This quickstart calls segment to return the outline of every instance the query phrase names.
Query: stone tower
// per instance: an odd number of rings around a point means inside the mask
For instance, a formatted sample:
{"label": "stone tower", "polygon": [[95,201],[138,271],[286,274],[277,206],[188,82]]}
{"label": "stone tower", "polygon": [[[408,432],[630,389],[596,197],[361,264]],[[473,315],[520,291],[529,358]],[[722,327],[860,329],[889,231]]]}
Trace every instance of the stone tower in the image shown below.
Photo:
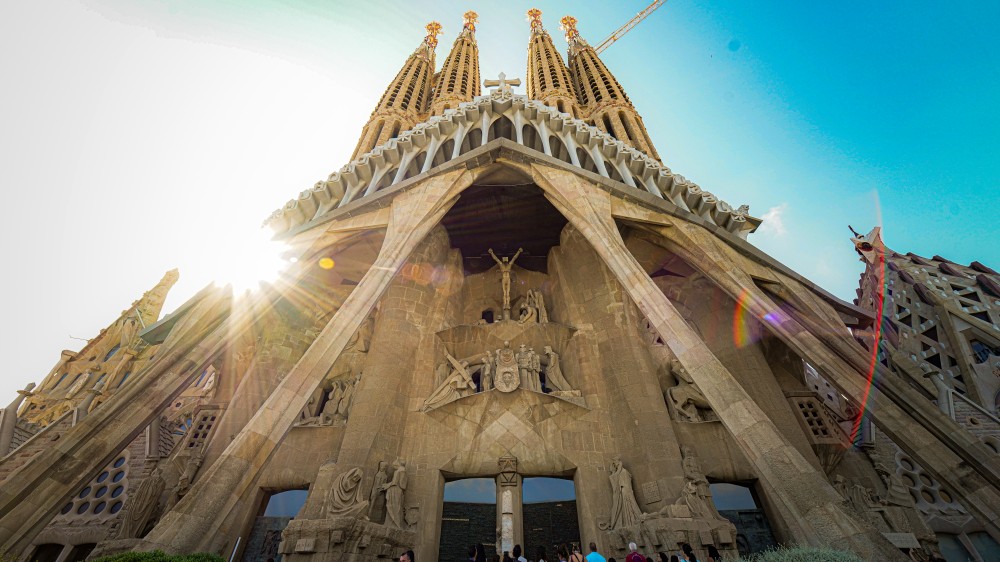
{"label": "stone tower", "polygon": [[398,136],[402,130],[407,130],[420,121],[426,110],[432,90],[435,64],[434,59],[437,37],[441,30],[440,23],[432,22],[426,25],[427,35],[412,55],[408,58],[395,78],[386,89],[367,123],[362,130],[361,137],[352,156],[353,159]]}
{"label": "stone tower", "polygon": [[[473,15],[467,21],[440,73],[426,119],[373,147],[273,212],[266,223],[294,259],[279,282],[242,300],[211,286],[137,336],[155,351],[120,390],[71,426],[47,425],[0,462],[0,551],[48,562],[76,562],[90,555],[157,549],[173,553],[211,552],[250,562],[376,561],[413,549],[418,560],[463,560],[467,544],[484,542],[490,552],[544,546],[552,556],[553,542],[595,543],[606,554],[622,559],[632,541],[647,555],[691,544],[703,559],[708,544],[731,556],[776,544],[831,545],[876,561],[924,556],[949,544],[927,518],[896,466],[918,466],[938,496],[944,492],[981,531],[967,539],[987,546],[1000,535],[1000,460],[982,440],[939,407],[929,407],[928,393],[875,362],[848,329],[867,330],[876,320],[863,306],[840,301],[746,241],[761,221],[664,166],[622,124],[624,93],[586,44],[571,36],[571,74],[579,87],[579,115],[514,91],[519,81],[501,76],[488,95],[479,95]],[[487,483],[497,502],[484,509],[446,500],[446,491],[471,480]],[[572,500],[533,504],[527,491],[541,477],[572,490]],[[596,112],[618,118],[607,131],[585,120]],[[531,31],[529,53],[542,49],[537,32]],[[874,443],[851,440],[865,426]],[[583,76],[601,80],[601,100]],[[555,91],[532,82],[533,95]]]}
{"label": "stone tower", "polygon": [[577,19],[571,16],[565,16],[561,22],[569,48],[569,69],[580,105],[584,107],[587,120],[601,130],[656,159],[660,159],[640,116],[636,111],[623,88],[594,50],[582,37],[576,28]]}
{"label": "stone tower", "polygon": [[471,10],[463,15],[463,27],[441,69],[437,75],[430,110],[431,115],[441,115],[445,110],[457,108],[461,103],[468,102],[480,94],[479,54],[475,34],[478,15]]}
{"label": "stone tower", "polygon": [[578,116],[577,95],[574,90],[573,80],[561,56],[553,43],[550,35],[543,27],[541,10],[535,8],[528,11],[530,26],[526,87],[528,97],[542,102],[574,117]]}

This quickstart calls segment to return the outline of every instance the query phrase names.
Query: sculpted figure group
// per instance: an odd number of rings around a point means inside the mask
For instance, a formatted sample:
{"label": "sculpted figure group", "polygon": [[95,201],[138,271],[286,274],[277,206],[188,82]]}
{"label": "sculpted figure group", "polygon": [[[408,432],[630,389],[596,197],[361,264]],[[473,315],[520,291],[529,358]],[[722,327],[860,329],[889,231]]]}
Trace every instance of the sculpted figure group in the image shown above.
{"label": "sculpted figure group", "polygon": [[[503,347],[494,351],[487,350],[481,356],[460,360],[446,352],[445,361],[440,363],[435,370],[435,388],[425,401],[422,410],[427,411],[472,394],[496,389],[503,392],[510,392],[519,387],[536,392],[558,392],[571,393],[575,392],[563,375],[558,355],[551,346],[545,346],[541,355],[532,347],[521,343],[515,351],[506,340]],[[473,376],[479,373],[478,382]]]}
{"label": "sculpted figure group", "polygon": [[601,525],[601,529],[610,530],[633,526],[652,519],[675,516],[675,506],[686,506],[692,518],[724,520],[714,506],[708,481],[691,449],[683,445],[681,449],[685,483],[679,498],[672,504],[666,505],[656,512],[650,513],[642,512],[635,497],[631,474],[623,465],[619,457],[614,458],[609,468],[609,478],[612,490],[612,506],[608,524]]}
{"label": "sculpted figure group", "polygon": [[342,474],[335,480],[328,502],[328,512],[331,516],[364,518],[376,523],[399,529],[405,529],[409,526],[404,517],[405,512],[404,501],[405,491],[407,487],[407,474],[405,462],[397,458],[393,463],[390,477],[386,462],[380,462],[366,501],[363,497],[362,492],[363,471],[359,468],[353,468]]}

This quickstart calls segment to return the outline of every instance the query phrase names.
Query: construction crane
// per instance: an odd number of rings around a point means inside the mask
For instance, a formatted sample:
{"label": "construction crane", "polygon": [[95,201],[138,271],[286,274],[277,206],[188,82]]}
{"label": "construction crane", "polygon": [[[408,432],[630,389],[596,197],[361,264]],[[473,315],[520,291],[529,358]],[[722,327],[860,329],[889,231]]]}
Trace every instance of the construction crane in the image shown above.
{"label": "construction crane", "polygon": [[596,53],[600,53],[622,37],[650,14],[664,4],[667,0],[656,0],[640,12],[599,44],[594,49]]}

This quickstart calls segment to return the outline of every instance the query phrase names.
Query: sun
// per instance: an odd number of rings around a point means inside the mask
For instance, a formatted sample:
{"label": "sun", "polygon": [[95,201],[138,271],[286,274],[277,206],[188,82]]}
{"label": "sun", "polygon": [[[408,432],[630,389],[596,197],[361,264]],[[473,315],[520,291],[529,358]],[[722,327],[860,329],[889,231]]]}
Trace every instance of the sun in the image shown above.
{"label": "sun", "polygon": [[272,239],[270,229],[255,229],[237,236],[227,236],[219,241],[218,250],[212,260],[213,280],[217,285],[230,285],[235,295],[242,295],[259,289],[262,284],[273,283],[292,262],[286,256],[288,248],[284,243]]}

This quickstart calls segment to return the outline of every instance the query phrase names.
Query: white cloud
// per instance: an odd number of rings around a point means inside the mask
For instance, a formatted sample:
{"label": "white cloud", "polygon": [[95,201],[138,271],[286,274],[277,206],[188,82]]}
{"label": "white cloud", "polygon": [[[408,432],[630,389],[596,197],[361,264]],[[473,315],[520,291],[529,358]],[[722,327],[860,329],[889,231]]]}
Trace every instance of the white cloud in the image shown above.
{"label": "white cloud", "polygon": [[785,235],[787,231],[783,221],[784,215],[788,208],[788,203],[781,203],[781,204],[770,208],[762,217],[763,222],[757,231],[762,234],[768,234],[776,237],[780,237]]}

